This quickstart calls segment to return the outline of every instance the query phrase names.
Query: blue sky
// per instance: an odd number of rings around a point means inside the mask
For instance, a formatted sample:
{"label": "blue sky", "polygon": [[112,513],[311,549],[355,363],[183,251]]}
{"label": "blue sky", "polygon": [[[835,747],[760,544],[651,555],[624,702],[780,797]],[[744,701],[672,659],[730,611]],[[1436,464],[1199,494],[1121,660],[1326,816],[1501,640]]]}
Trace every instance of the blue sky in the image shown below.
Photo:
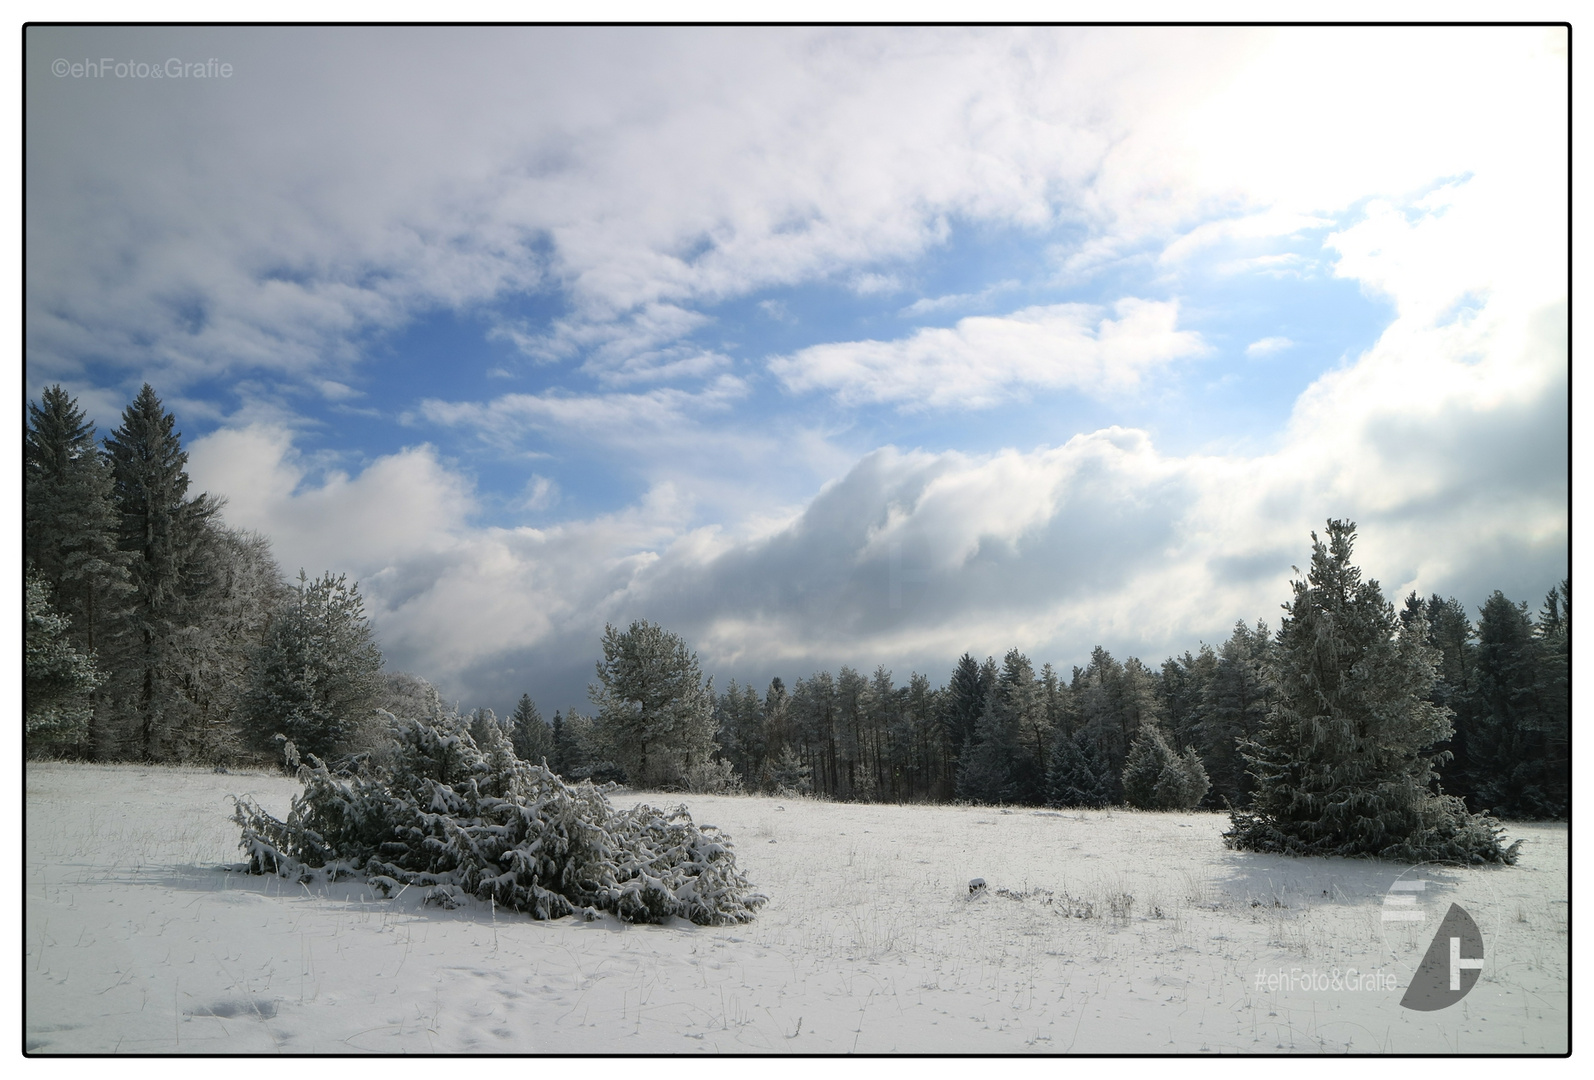
{"label": "blue sky", "polygon": [[[1437,592],[1476,607],[1495,587],[1533,603],[1568,570],[1566,44],[1558,29],[350,29],[32,28],[27,35],[26,393],[62,382],[106,431],[145,379],[178,415],[197,485],[228,496],[228,524],[269,534],[285,572],[335,570],[359,578],[390,664],[428,677],[461,702],[505,709],[525,690],[549,710],[582,704],[604,623],[648,617],[684,634],[720,680],[792,679],[845,663],[944,677],[959,654],[1021,649],[1066,671],[1097,644],[1153,662],[1275,613],[1324,518],[1357,520],[1360,562],[1391,594]],[[161,63],[215,57],[233,74],[205,81],[54,74],[57,59]]]}

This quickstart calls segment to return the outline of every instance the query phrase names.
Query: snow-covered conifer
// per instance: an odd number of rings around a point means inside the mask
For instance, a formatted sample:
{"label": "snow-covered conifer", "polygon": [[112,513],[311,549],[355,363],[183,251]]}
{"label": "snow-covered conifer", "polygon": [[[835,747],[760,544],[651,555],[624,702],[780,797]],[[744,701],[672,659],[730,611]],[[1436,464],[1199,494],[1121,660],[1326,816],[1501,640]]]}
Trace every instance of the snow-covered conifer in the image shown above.
{"label": "snow-covered conifer", "polygon": [[1251,809],[1231,811],[1232,828],[1224,837],[1233,848],[1307,855],[1374,856],[1404,861],[1515,862],[1518,844],[1501,845],[1501,827],[1492,819],[1468,813],[1460,799],[1433,792],[1435,746],[1452,732],[1446,712],[1428,700],[1439,655],[1425,643],[1426,623],[1420,616],[1403,628],[1375,580],[1365,580],[1350,562],[1355,524],[1330,519],[1325,542],[1313,535],[1313,555],[1306,579],[1293,582],[1294,598],[1280,628],[1271,666],[1276,698],[1266,724],[1244,749],[1256,784]]}
{"label": "snow-covered conifer", "polygon": [[729,839],[710,826],[697,826],[683,806],[670,812],[643,805],[617,812],[593,784],[568,785],[549,769],[517,760],[501,727],[486,728],[487,747],[476,746],[465,718],[437,703],[427,720],[393,718],[396,744],[391,768],[365,757],[336,772],[312,754],[298,772],[304,788],[282,821],[245,799],[234,810],[251,871],[297,877],[364,875],[378,891],[418,885],[454,905],[465,895],[541,919],[607,912],[632,922],[658,922],[674,916],[705,924],[744,922],[765,902],[737,867]]}

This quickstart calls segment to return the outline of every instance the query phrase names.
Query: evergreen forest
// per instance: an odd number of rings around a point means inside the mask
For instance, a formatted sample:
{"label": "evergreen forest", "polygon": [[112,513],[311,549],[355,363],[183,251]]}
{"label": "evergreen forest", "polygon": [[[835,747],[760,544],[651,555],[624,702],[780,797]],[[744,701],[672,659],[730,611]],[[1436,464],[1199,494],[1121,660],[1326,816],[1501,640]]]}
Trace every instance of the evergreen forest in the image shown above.
{"label": "evergreen forest", "polygon": [[[838,800],[1231,809],[1241,845],[1263,850],[1340,851],[1368,811],[1429,821],[1430,797],[1451,800],[1458,812],[1512,818],[1566,818],[1570,803],[1570,579],[1551,587],[1536,610],[1497,591],[1475,607],[1435,595],[1392,603],[1350,563],[1354,526],[1333,520],[1279,625],[1239,619],[1226,639],[1153,663],[1096,649],[1066,670],[1012,648],[1000,657],[963,654],[943,676],[847,666],[754,686],[708,679],[685,641],[646,619],[604,634],[590,712],[541,713],[529,687],[510,717],[481,708],[460,717],[423,678],[386,669],[357,584],[333,573],[285,579],[267,537],[227,527],[219,494],[191,492],[177,421],[147,384],[103,438],[68,393],[54,386],[28,405],[24,437],[25,741],[29,756],[215,764],[380,753],[399,722],[454,717],[480,748],[506,741],[520,761],[542,762],[565,779],[619,780],[654,789],[781,792]],[[1403,808],[1325,802],[1313,814],[1347,816],[1324,846],[1278,816],[1296,795],[1306,747],[1327,743],[1340,755],[1320,764],[1338,787],[1399,782]],[[1355,840],[1355,853],[1394,850],[1377,836]]]}

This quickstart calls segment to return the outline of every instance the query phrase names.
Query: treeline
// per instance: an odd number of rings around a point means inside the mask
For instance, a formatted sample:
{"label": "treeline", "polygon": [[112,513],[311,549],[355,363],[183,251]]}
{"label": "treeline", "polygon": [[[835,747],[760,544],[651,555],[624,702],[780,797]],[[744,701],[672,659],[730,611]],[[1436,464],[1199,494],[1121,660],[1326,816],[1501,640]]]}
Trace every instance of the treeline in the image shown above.
{"label": "treeline", "polygon": [[[777,676],[763,692],[733,680],[716,694],[681,638],[643,620],[622,631],[609,627],[593,696],[597,716],[557,715],[550,734],[527,695],[509,725],[518,748],[541,748],[560,774],[694,789],[809,793],[838,800],[1008,803],[1033,805],[1244,808],[1252,805],[1257,783],[1255,756],[1281,703],[1280,686],[1305,677],[1265,623],[1237,623],[1226,642],[1168,659],[1155,669],[1132,657],[1121,662],[1100,646],[1066,679],[1013,648],[998,662],[964,654],[943,686],[916,672],[901,686],[889,670],[817,672],[789,686]],[[1389,610],[1390,633],[1417,646],[1410,671],[1381,691],[1388,697],[1358,707],[1394,714],[1413,695],[1441,710],[1441,737],[1378,752],[1423,761],[1437,790],[1463,798],[1468,810],[1512,817],[1566,817],[1570,804],[1570,580],[1550,592],[1537,619],[1496,591],[1473,624],[1455,600],[1408,598],[1398,616],[1381,596],[1365,599],[1371,610]],[[1321,715],[1346,706],[1335,700]]]}
{"label": "treeline", "polygon": [[[882,666],[866,677],[850,667],[811,675],[788,689],[777,677],[763,695],[733,681],[716,700],[719,751],[748,786],[763,790],[802,787],[835,799],[939,802],[953,799],[1055,806],[1145,802],[1125,790],[1124,772],[1140,740],[1175,758],[1195,757],[1211,784],[1198,804],[1210,808],[1249,805],[1255,782],[1241,748],[1259,734],[1276,700],[1273,635],[1262,621],[1238,624],[1217,649],[1204,644],[1153,668],[1132,657],[1121,662],[1100,646],[1065,678],[1015,649],[980,663],[966,653],[941,687],[916,672],[903,686]],[[1463,797],[1471,810],[1524,818],[1565,818],[1570,807],[1570,580],[1549,593],[1537,618],[1496,591],[1473,623],[1455,599],[1409,597],[1400,615],[1403,627],[1424,619],[1423,638],[1439,655],[1431,701],[1453,712],[1454,737],[1433,747],[1443,791]]]}
{"label": "treeline", "polygon": [[[1097,648],[1066,676],[1012,648],[1000,660],[963,655],[942,686],[915,672],[901,686],[883,665],[867,675],[849,666],[759,688],[732,681],[717,693],[682,639],[645,621],[605,633],[591,716],[572,710],[544,718],[528,693],[503,720],[481,708],[469,717],[477,744],[486,746],[488,724],[507,734],[517,756],[574,779],[624,780],[651,787],[807,792],[839,800],[1003,803],[1058,806],[1247,807],[1257,784],[1248,752],[1279,704],[1280,646],[1265,622],[1237,623],[1226,641],[1151,665]],[[25,444],[25,719],[28,750],[101,759],[222,761],[239,754],[282,751],[278,736],[322,757],[377,749],[387,737],[388,718],[436,716],[445,706],[424,679],[383,671],[357,587],[329,575],[285,585],[266,538],[225,527],[218,497],[190,494],[176,423],[147,384],[102,445],[72,398],[55,386],[29,407]],[[1570,805],[1570,580],[1550,592],[1537,616],[1496,591],[1473,621],[1456,599],[1410,597],[1398,615],[1402,634],[1420,636],[1435,670],[1427,699],[1450,713],[1453,735],[1420,751],[1433,759],[1443,791],[1463,797],[1470,809],[1512,817],[1565,817]]]}

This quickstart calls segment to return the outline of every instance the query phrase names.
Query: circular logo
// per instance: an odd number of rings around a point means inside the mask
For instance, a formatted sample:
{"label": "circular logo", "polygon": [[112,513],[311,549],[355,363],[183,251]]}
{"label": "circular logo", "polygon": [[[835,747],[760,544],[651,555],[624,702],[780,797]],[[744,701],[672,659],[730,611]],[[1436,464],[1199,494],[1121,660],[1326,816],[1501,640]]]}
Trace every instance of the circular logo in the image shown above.
{"label": "circular logo", "polygon": [[[1433,864],[1418,864],[1401,873],[1386,890],[1378,915],[1388,953],[1403,976],[1407,987],[1401,1005],[1420,1011],[1437,1011],[1461,1001],[1477,982],[1486,966],[1486,932],[1495,930],[1493,887],[1478,871]],[[1465,885],[1465,903],[1460,900],[1461,886]]]}

